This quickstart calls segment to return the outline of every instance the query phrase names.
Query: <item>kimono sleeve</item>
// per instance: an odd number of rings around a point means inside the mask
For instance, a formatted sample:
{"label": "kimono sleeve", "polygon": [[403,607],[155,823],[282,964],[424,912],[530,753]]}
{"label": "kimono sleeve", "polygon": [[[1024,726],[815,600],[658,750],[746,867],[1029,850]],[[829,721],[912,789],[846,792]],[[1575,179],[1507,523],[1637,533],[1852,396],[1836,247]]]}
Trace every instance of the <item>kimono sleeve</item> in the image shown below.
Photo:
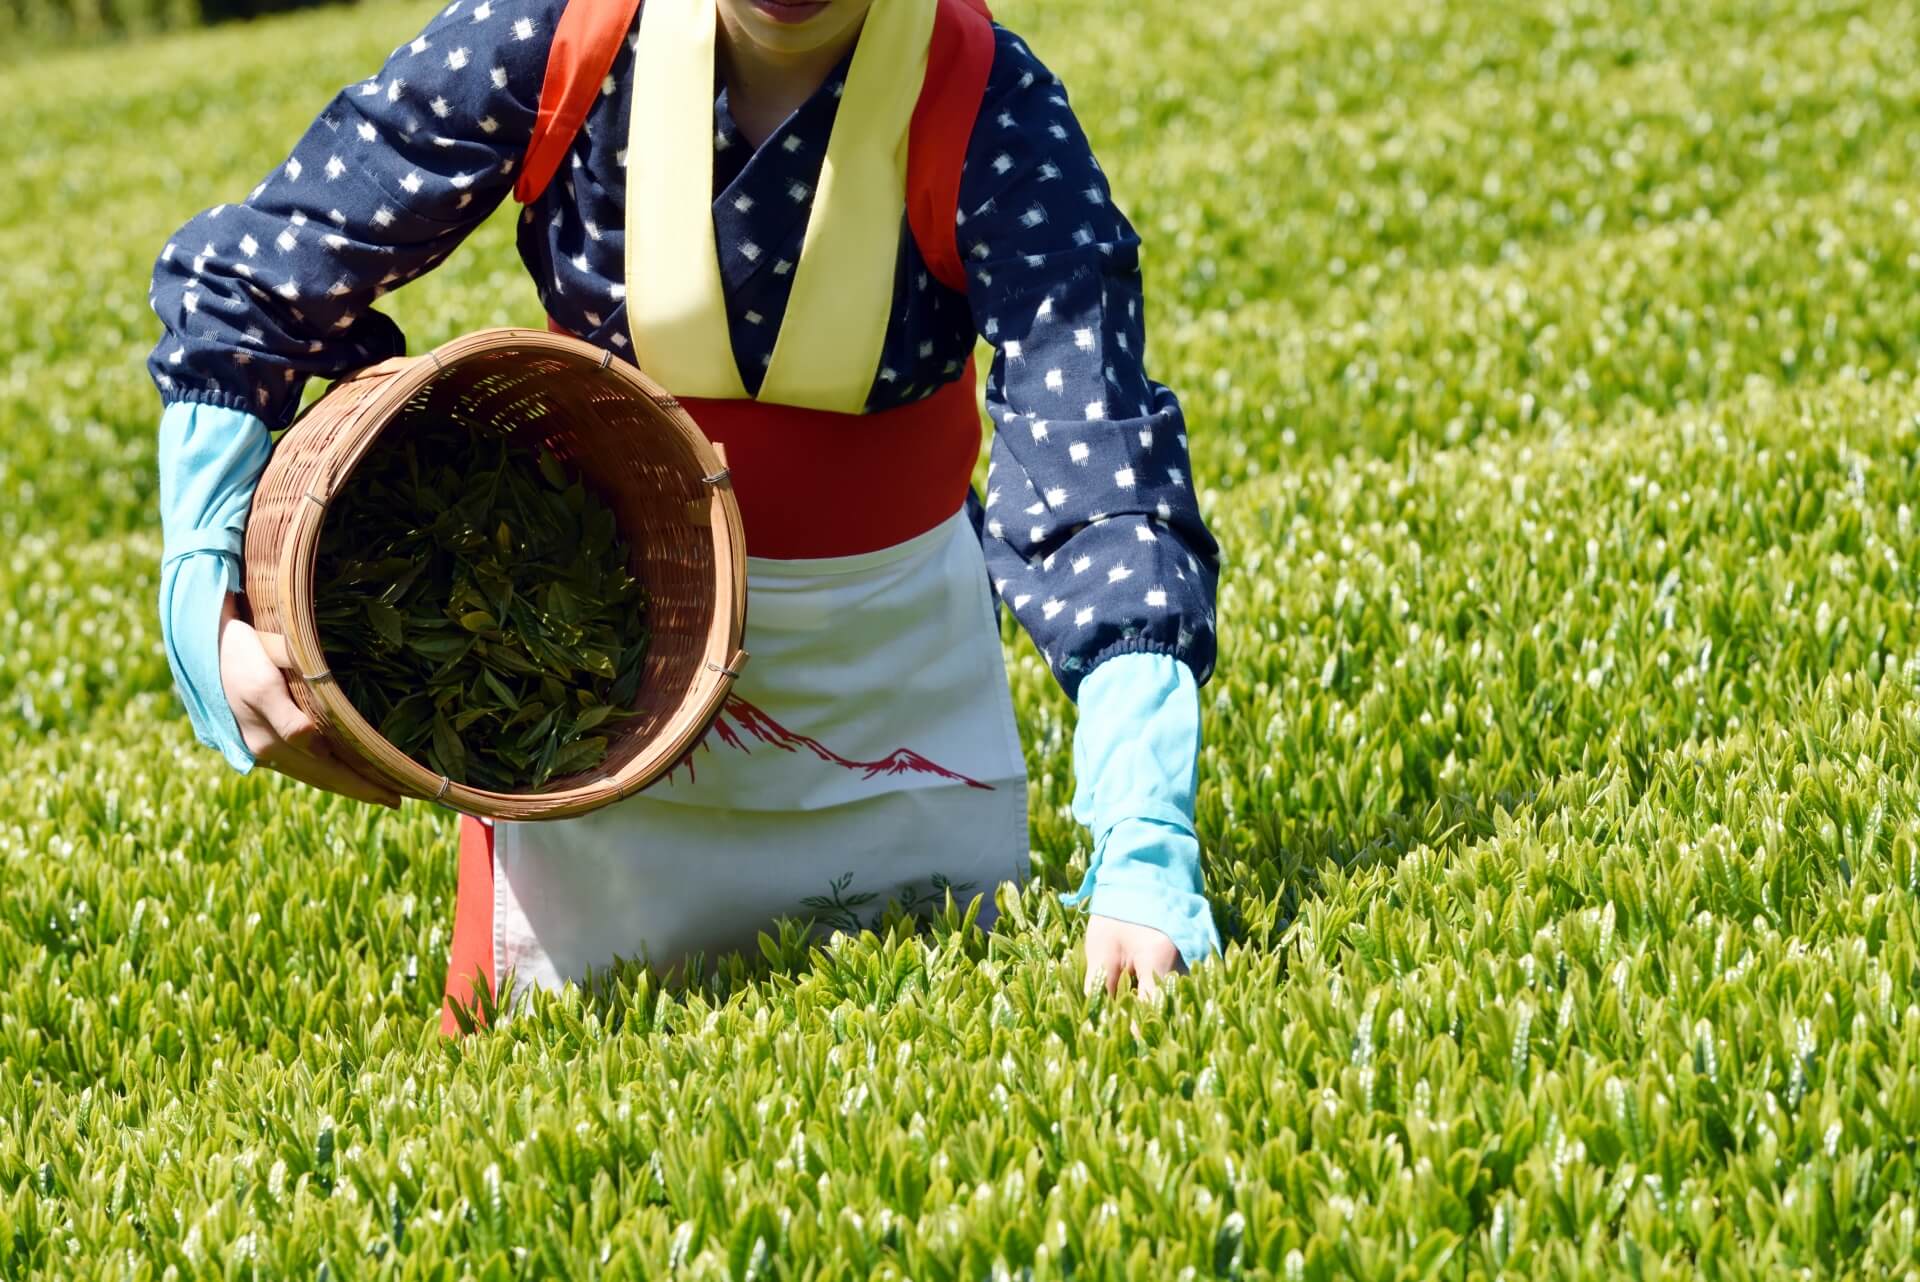
{"label": "kimono sleeve", "polygon": [[995,64],[962,176],[957,242],[969,266],[968,298],[977,330],[995,349],[985,397],[994,426],[981,541],[995,590],[1032,637],[1070,697],[1093,667],[1116,654],[1165,653],[1185,662],[1203,683],[1214,668],[1218,548],[1201,516],[1191,476],[1184,416],[1175,394],[1146,375],[1139,239],[1117,206],[1061,85],[1017,39],[1001,29]]}
{"label": "kimono sleeve", "polygon": [[510,191],[533,127],[559,0],[452,0],[416,37],[395,49],[375,75],[337,92],[282,162],[238,203],[214,205],[180,227],[158,254],[149,302],[166,330],[147,362],[164,404],[190,400],[248,412],[279,429],[295,414],[308,376],[332,377],[405,351],[405,336],[372,303],[443,261]]}

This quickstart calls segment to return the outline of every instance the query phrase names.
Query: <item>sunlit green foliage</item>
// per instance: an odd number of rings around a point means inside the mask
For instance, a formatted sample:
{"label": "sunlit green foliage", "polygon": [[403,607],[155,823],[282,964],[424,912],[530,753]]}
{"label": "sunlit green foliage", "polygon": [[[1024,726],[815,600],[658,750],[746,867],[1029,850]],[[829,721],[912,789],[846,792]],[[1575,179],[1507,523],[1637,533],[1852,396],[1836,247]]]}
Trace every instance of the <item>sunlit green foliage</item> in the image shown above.
{"label": "sunlit green foliage", "polygon": [[[1094,3],[1001,6],[1065,78],[1147,246],[1155,372],[1185,397],[1208,508],[1226,550],[1223,675],[1210,686],[1201,824],[1228,951],[1156,1003],[1084,995],[1073,957],[1079,921],[1051,901],[1083,871],[1087,843],[1068,815],[1071,713],[1024,640],[1009,643],[1032,780],[1037,879],[988,935],[962,921],[813,947],[791,926],[677,984],[628,975],[597,996],[548,999],[501,1031],[449,1045],[434,1030],[452,900],[451,823],[425,806],[380,814],[225,767],[190,741],[158,650],[147,266],[192,210],[246,192],[336,85],[362,76],[429,11],[387,3],[13,69],[0,84],[12,204],[0,230],[0,869],[0,1276],[942,1278],[1913,1277],[1920,1246],[1920,616],[1920,289],[1920,10],[1855,0]],[[417,349],[478,325],[539,322],[502,213],[435,275],[387,300]]]}
{"label": "sunlit green foliage", "polygon": [[10,0],[0,7],[0,63],[37,56],[60,47],[91,44],[204,24],[253,18],[334,0]]}

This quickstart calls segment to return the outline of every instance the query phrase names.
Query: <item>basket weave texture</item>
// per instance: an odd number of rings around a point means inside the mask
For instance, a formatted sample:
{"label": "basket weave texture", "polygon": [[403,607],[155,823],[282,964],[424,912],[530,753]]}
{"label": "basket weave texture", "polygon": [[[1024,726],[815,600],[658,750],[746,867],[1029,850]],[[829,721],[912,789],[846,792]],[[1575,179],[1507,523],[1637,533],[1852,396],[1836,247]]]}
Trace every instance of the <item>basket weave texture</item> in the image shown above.
{"label": "basket weave texture", "polygon": [[[332,750],[357,769],[402,791],[480,817],[529,820],[576,816],[630,795],[668,771],[699,741],[720,709],[746,657],[741,647],[746,605],[744,535],[722,457],[673,398],[632,366],[579,339],[531,329],[497,328],[467,334],[423,356],[385,361],[339,381],[309,408],[278,441],[255,495],[245,540],[246,587],[251,617],[269,654],[286,669],[294,700],[312,717]],[[424,424],[460,424],[494,433],[505,425],[544,444],[607,504],[632,552],[632,571],[647,592],[650,639],[633,716],[611,730],[602,764],[529,793],[499,793],[455,783],[400,752],[354,709],[331,676],[315,623],[313,590],[317,549],[330,504],[376,439]]]}

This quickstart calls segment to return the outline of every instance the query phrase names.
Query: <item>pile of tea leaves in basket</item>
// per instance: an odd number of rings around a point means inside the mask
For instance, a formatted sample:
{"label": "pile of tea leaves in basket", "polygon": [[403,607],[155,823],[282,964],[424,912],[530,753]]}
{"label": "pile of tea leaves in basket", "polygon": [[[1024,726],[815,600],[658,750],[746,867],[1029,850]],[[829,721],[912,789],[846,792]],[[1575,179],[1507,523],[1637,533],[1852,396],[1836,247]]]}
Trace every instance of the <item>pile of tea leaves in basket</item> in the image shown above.
{"label": "pile of tea leaves in basket", "polygon": [[316,621],[333,673],[355,708],[401,751],[457,782],[499,791],[527,791],[602,761],[611,729],[635,700],[648,641],[645,591],[629,572],[629,548],[619,536],[613,514],[542,446],[477,435],[467,427],[438,425],[386,436],[363,458],[329,512],[319,547],[315,595]]}

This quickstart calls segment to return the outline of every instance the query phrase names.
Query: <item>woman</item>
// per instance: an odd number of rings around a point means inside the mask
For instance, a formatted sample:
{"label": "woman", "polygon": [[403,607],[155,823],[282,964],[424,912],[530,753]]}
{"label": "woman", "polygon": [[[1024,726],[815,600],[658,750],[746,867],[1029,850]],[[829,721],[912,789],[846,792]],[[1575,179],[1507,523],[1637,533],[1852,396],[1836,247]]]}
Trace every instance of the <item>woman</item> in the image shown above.
{"label": "woman", "polygon": [[[242,771],[256,763],[366,802],[399,800],[324,751],[238,608],[240,536],[253,486],[309,375],[333,376],[404,351],[403,335],[370,304],[439,263],[511,191],[523,204],[518,245],[554,325],[640,364],[727,446],[748,532],[751,664],[707,743],[676,773],[635,798],[573,821],[464,827],[449,1002],[514,972],[522,983],[557,986],[622,957],[668,964],[694,951],[739,946],[780,913],[858,926],[884,901],[980,891],[1027,871],[1025,778],[995,623],[995,597],[1027,628],[1079,710],[1074,811],[1096,842],[1086,881],[1088,974],[1152,978],[1217,949],[1191,821],[1199,740],[1197,687],[1213,666],[1217,549],[1197,511],[1178,401],[1145,375],[1137,237],[1117,209],[1058,81],[974,0],[649,0],[454,0],[372,78],[337,94],[281,165],[241,202],[193,218],[160,252],[151,302],[167,329],[149,364],[162,394],[163,626],[176,679],[199,735]],[[978,334],[996,349],[985,398],[997,428],[984,500],[968,483],[979,442],[971,350]]]}

